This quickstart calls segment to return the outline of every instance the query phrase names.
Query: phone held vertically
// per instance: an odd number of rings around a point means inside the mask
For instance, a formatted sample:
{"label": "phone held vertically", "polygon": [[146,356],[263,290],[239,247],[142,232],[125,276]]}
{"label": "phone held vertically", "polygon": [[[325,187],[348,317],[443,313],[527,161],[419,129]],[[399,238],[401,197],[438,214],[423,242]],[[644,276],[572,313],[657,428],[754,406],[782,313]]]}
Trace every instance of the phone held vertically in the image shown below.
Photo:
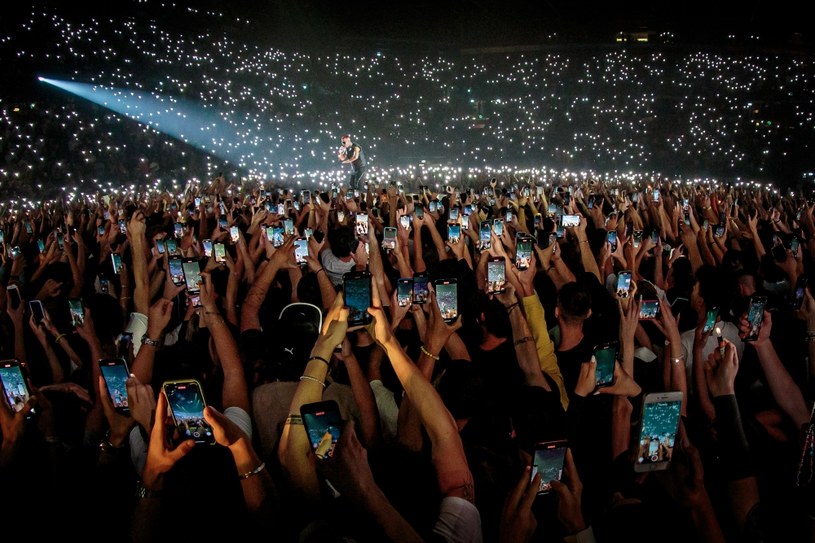
{"label": "phone held vertically", "polygon": [[748,334],[744,339],[745,342],[757,341],[763,320],[763,314],[767,300],[766,296],[753,295],[750,299],[747,316],[748,323],[750,327]]}
{"label": "phone held vertically", "polygon": [[29,307],[34,319],[36,324],[42,323],[45,317],[45,311],[41,301],[36,299],[29,301]]}
{"label": "phone held vertically", "polygon": [[680,419],[683,396],[683,392],[660,392],[646,394],[643,401],[638,444],[638,452],[634,467],[636,472],[663,470],[668,467],[673,453]]}
{"label": "phone held vertically", "polygon": [[73,327],[75,328],[84,324],[85,312],[84,314],[83,300],[80,298],[69,298],[68,302],[69,304],[69,310]]}
{"label": "phone held vertically", "polygon": [[516,239],[516,253],[515,264],[517,269],[522,271],[528,269],[531,264],[533,241],[531,238],[524,237]]}
{"label": "phone held vertically", "polygon": [[429,277],[427,273],[415,273],[413,279],[413,303],[420,304],[426,303],[429,297]]}
{"label": "phone held vertically", "polygon": [[342,419],[338,404],[332,399],[323,401],[305,404],[300,407],[300,412],[302,420],[315,456],[321,460],[328,460],[333,456],[336,444],[341,435]]}
{"label": "phone held vertically", "polygon": [[506,279],[505,258],[502,256],[498,256],[494,257],[489,257],[487,264],[487,294],[493,294],[502,293],[505,289]]}
{"label": "phone held vertically", "polygon": [[412,303],[413,293],[413,278],[399,278],[397,284],[397,303],[399,307],[406,307]]}
{"label": "phone held vertically", "polygon": [[618,350],[618,342],[614,341],[600,344],[594,347],[594,355],[596,364],[595,371],[595,387],[606,387],[614,384],[614,373]]}
{"label": "phone held vertically", "polygon": [[372,316],[368,313],[368,309],[372,304],[372,296],[371,292],[372,284],[372,277],[369,272],[359,270],[346,273],[343,277],[343,289],[345,304],[349,309],[348,322],[348,326],[368,325],[372,320]]}
{"label": "phone held vertically", "polygon": [[115,409],[119,413],[125,415],[129,413],[129,408],[126,382],[129,376],[129,370],[125,359],[121,357],[115,358],[105,358],[98,361],[101,373],[104,379],[107,391]]}
{"label": "phone held vertically", "polygon": [[540,496],[551,492],[551,481],[561,481],[566,452],[568,445],[566,440],[555,440],[546,442],[539,443],[534,447],[532,464],[530,476],[533,480],[537,473],[541,474],[540,484],[536,494]]}
{"label": "phone held vertically", "polygon": [[17,285],[13,284],[8,284],[6,292],[12,309],[17,309],[22,301]]}
{"label": "phone held vertically", "polygon": [[[23,410],[27,401],[32,396],[26,379],[23,373],[21,363],[16,359],[8,359],[0,361],[0,382],[7,402],[9,406],[15,413]],[[33,415],[36,411],[32,408],[30,412]]]}
{"label": "phone held vertically", "polygon": [[618,273],[617,280],[616,291],[617,297],[623,299],[627,299],[630,295],[632,272],[629,270],[623,270]]}
{"label": "phone held vertically", "polygon": [[182,261],[182,270],[187,291],[191,294],[196,294],[200,292],[200,286],[201,278],[199,261],[192,258],[184,258]]}
{"label": "phone held vertically", "polygon": [[706,318],[705,323],[703,329],[703,333],[709,333],[713,331],[716,323],[719,319],[719,310],[716,306],[711,308],[706,311]]}
{"label": "phone held vertically", "polygon": [[383,236],[382,248],[386,250],[391,251],[396,248],[396,243],[397,231],[396,227],[386,226],[388,227],[384,227]]}
{"label": "phone held vertically", "polygon": [[199,381],[192,379],[187,380],[167,381],[163,383],[162,388],[168,403],[170,412],[179,435],[182,439],[192,439],[198,444],[215,444],[213,429],[204,418],[204,409],[206,405],[202,387]]}
{"label": "phone held vertically", "polygon": [[457,279],[453,278],[437,279],[433,282],[437,303],[442,317],[445,322],[450,323],[454,322],[458,316],[458,298]]}

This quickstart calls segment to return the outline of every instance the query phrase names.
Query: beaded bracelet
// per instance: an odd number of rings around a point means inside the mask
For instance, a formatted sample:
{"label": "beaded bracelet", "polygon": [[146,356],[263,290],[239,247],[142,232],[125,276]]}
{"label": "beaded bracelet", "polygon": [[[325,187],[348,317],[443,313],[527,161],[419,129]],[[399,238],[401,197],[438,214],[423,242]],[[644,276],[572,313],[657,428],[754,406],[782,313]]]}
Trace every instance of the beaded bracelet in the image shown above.
{"label": "beaded bracelet", "polygon": [[425,355],[436,361],[440,361],[440,356],[438,355],[433,355],[430,351],[429,352],[423,344],[420,348],[421,352]]}
{"label": "beaded bracelet", "polygon": [[314,377],[306,375],[302,375],[300,378],[300,381],[307,380],[313,381],[320,384],[324,389],[327,385],[322,381]]}
{"label": "beaded bracelet", "polygon": [[254,469],[243,474],[239,475],[239,479],[244,480],[259,474],[267,467],[264,461],[259,466]]}
{"label": "beaded bracelet", "polygon": [[56,344],[58,344],[60,340],[64,338],[67,335],[64,333],[60,333],[62,334],[57,335],[53,342]]}

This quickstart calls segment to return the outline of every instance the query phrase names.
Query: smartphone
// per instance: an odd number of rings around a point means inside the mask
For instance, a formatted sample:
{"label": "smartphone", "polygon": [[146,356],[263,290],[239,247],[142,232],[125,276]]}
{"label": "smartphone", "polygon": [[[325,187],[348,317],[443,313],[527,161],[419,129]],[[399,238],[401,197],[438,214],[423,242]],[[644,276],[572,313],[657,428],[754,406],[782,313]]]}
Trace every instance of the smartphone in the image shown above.
{"label": "smartphone", "polygon": [[215,441],[212,427],[206,421],[204,417],[204,410],[206,403],[202,387],[199,381],[192,379],[173,381],[165,381],[162,386],[174,423],[181,439],[192,439],[198,444],[206,444],[213,445]]}
{"label": "smartphone", "polygon": [[641,308],[639,315],[639,320],[653,320],[657,318],[659,314],[660,308],[660,304],[658,299],[654,299],[652,300],[643,300]]}
{"label": "smartphone", "polygon": [[365,213],[357,213],[355,221],[355,233],[358,239],[361,239],[368,236],[368,215]]}
{"label": "smartphone", "polygon": [[127,396],[126,382],[129,376],[129,370],[125,358],[121,357],[115,358],[107,358],[99,360],[100,371],[105,381],[106,388],[115,410],[118,414],[127,415],[129,412],[128,395]]}
{"label": "smartphone", "polygon": [[793,256],[793,257],[797,258],[798,257],[799,245],[800,245],[799,241],[797,237],[793,237],[790,242],[790,249]]}
{"label": "smartphone", "polygon": [[178,246],[176,238],[167,238],[166,241],[166,252],[170,255],[176,255],[178,252]]}
{"label": "smartphone", "polygon": [[195,259],[186,259],[182,259],[182,271],[187,291],[191,294],[196,294],[200,292],[200,286],[201,278],[199,261]]}
{"label": "smartphone", "polygon": [[413,295],[413,278],[399,278],[397,284],[397,302],[400,307],[406,307],[412,303]]}
{"label": "smartphone", "polygon": [[617,245],[617,230],[607,230],[606,240],[609,244],[612,251],[616,251]]}
{"label": "smartphone", "polygon": [[294,235],[294,224],[292,219],[285,219],[283,222],[284,233],[287,235]]}
{"label": "smartphone", "polygon": [[230,238],[233,244],[234,244],[238,243],[240,235],[239,234],[239,229],[237,225],[234,225],[230,227]]}
{"label": "smartphone", "polygon": [[307,240],[313,236],[313,229],[311,228],[305,228],[304,231],[304,235]]}
{"label": "smartphone", "polygon": [[460,211],[458,207],[452,207],[450,210],[448,220],[449,223],[457,223],[459,219],[460,213]]}
{"label": "smartphone", "polygon": [[486,250],[490,249],[491,245],[491,238],[492,226],[489,221],[482,221],[480,227],[479,250]]}
{"label": "smartphone", "polygon": [[285,204],[283,203],[279,203],[277,204],[276,213],[278,215],[285,215]]}
{"label": "smartphone", "polygon": [[[271,239],[273,247],[277,248],[281,247],[284,243],[284,238],[285,230],[283,226],[278,225],[271,227]],[[269,234],[267,229],[267,236]]]}
{"label": "smartphone", "polygon": [[226,217],[222,215],[222,216],[219,217],[219,228],[224,230],[227,229],[228,225],[228,221]]}
{"label": "smartphone", "polygon": [[126,222],[123,218],[118,221],[118,226],[120,234],[126,234],[127,232]]}
{"label": "smartphone", "polygon": [[206,239],[202,241],[202,246],[206,257],[211,257],[212,255],[213,248],[213,244],[211,240],[210,239]]}
{"label": "smartphone", "polygon": [[493,222],[493,232],[494,230],[496,236],[502,236],[504,231],[504,223],[503,219],[494,219]]}
{"label": "smartphone", "polygon": [[303,190],[301,194],[302,194],[302,199],[304,204],[310,204],[311,202],[311,194],[310,190]]}
{"label": "smartphone", "polygon": [[29,307],[34,319],[37,324],[41,323],[45,317],[45,312],[41,301],[36,299],[28,301]]}
{"label": "smartphone", "polygon": [[654,189],[653,190],[653,201],[654,203],[658,203],[660,199],[660,189],[656,188]]}
{"label": "smartphone", "polygon": [[419,304],[423,304],[427,302],[429,295],[429,277],[427,273],[414,274],[413,281],[413,303]]}
{"label": "smartphone", "polygon": [[[16,359],[9,359],[0,361],[0,381],[7,402],[10,407],[15,413],[21,411],[31,396],[31,393],[26,379],[23,374],[20,362]],[[29,413],[35,414],[34,408]]]}
{"label": "smartphone", "polygon": [[180,239],[183,235],[183,224],[179,222],[175,222],[177,223],[174,223],[174,234],[175,238]]}
{"label": "smartphone", "polygon": [[294,244],[295,248],[295,259],[297,264],[302,265],[306,265],[306,258],[308,255],[308,239],[305,237],[300,237],[295,240]]}
{"label": "smartphone", "polygon": [[507,223],[511,223],[513,219],[513,213],[511,209],[507,209],[505,217],[505,222]]}
{"label": "smartphone", "polygon": [[579,226],[580,222],[580,216],[575,214],[576,215],[565,214],[567,215],[562,215],[561,220],[561,225],[565,228],[571,228]]}
{"label": "smartphone", "polygon": [[422,219],[423,219],[424,215],[424,206],[420,203],[414,206],[414,213],[417,218]]}
{"label": "smartphone", "polygon": [[763,313],[767,300],[766,296],[753,295],[750,299],[747,318],[750,326],[750,330],[748,334],[744,339],[745,342],[756,341],[758,338],[763,318]]}
{"label": "smartphone", "polygon": [[104,294],[108,294],[109,290],[109,280],[103,277],[99,279],[100,287],[100,292]]}
{"label": "smartphone", "polygon": [[540,484],[537,491],[537,495],[543,495],[548,494],[551,490],[551,482],[561,480],[567,447],[567,440],[556,440],[536,444],[533,453],[533,457],[531,471],[531,480],[539,473],[541,474]]}
{"label": "smartphone", "polygon": [[409,216],[407,215],[402,215],[400,218],[400,223],[402,227],[406,230],[410,229],[411,220]]}
{"label": "smartphone", "polygon": [[683,392],[659,392],[646,394],[643,400],[640,424],[638,456],[633,469],[637,472],[644,472],[668,469],[675,444],[680,419],[683,396]]}
{"label": "smartphone", "polygon": [[542,226],[542,214],[540,213],[536,213],[534,217],[534,229],[537,230],[541,228]]}
{"label": "smartphone", "polygon": [[494,294],[504,292],[506,283],[506,279],[505,258],[502,256],[498,256],[494,257],[490,257],[487,262],[487,294]]}
{"label": "smartphone", "polygon": [[226,263],[226,247],[224,243],[215,243],[213,247],[214,256],[216,262],[221,263]]}
{"label": "smartphone", "polygon": [[169,271],[171,279],[174,285],[179,286],[185,283],[185,279],[182,265],[183,259],[180,257],[173,257],[169,259]]}
{"label": "smartphone", "polygon": [[616,293],[619,298],[628,298],[630,294],[630,290],[632,273],[630,270],[623,270],[618,272],[616,289]]}
{"label": "smartphone", "polygon": [[436,212],[438,208],[438,202],[435,200],[431,200],[428,205],[428,210],[431,214],[432,213]]}
{"label": "smartphone", "polygon": [[796,283],[794,292],[792,297],[790,301],[790,305],[791,309],[796,310],[801,309],[806,294],[806,290],[808,283],[808,278],[802,274],[798,279]]}
{"label": "smartphone", "polygon": [[397,231],[396,227],[386,226],[388,227],[384,227],[383,240],[382,245],[383,249],[390,251],[396,249],[396,243]]}
{"label": "smartphone", "polygon": [[595,383],[597,387],[606,387],[614,384],[614,372],[617,358],[618,346],[618,342],[608,342],[594,346],[594,355],[596,362]]}
{"label": "smartphone", "polygon": [[7,287],[6,291],[9,301],[10,307],[15,310],[19,307],[22,300],[17,285],[11,284]]}
{"label": "smartphone", "polygon": [[457,278],[449,278],[447,279],[438,279],[433,282],[437,302],[441,315],[445,322],[452,323],[457,319],[458,315]]}
{"label": "smartphone", "polygon": [[461,224],[448,224],[448,240],[452,243],[458,243],[461,238]]}
{"label": "smartphone", "polygon": [[120,254],[116,253],[111,253],[111,262],[112,260],[113,273],[117,275],[121,272],[122,264],[122,258]]}
{"label": "smartphone", "polygon": [[367,325],[372,321],[372,317],[367,310],[372,304],[371,290],[372,286],[372,278],[370,273],[366,271],[352,271],[343,275],[343,289],[345,300],[345,304],[349,309],[348,322],[348,326]]}
{"label": "smartphone", "polygon": [[19,246],[13,246],[10,251],[10,255],[12,259],[16,259],[20,257],[22,254],[22,252]]}
{"label": "smartphone", "polygon": [[705,323],[703,327],[703,333],[709,333],[713,331],[716,323],[719,319],[719,310],[716,306],[707,310]]}
{"label": "smartphone", "polygon": [[80,298],[69,298],[68,302],[69,304],[69,310],[73,327],[81,326],[84,322],[84,313],[83,300]]}
{"label": "smartphone", "polygon": [[633,233],[633,247],[635,248],[639,248],[641,244],[643,235],[643,231],[641,230],[635,230]]}
{"label": "smartphone", "polygon": [[341,428],[343,423],[337,402],[332,399],[318,402],[304,404],[300,408],[301,417],[315,456],[321,460],[328,460],[333,456],[336,444],[341,435]]}
{"label": "smartphone", "polygon": [[532,246],[533,240],[525,237],[523,238],[519,238],[516,242],[516,246],[515,265],[518,270],[527,270],[531,264],[532,252],[533,248]]}

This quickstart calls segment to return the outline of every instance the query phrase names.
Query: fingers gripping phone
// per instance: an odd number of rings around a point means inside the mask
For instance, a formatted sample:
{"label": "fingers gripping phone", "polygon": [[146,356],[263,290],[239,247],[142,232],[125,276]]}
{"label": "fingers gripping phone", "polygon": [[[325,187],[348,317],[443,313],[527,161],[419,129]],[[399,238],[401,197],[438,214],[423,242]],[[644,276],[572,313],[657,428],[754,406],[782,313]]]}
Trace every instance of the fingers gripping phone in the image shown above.
{"label": "fingers gripping phone", "polygon": [[556,440],[537,444],[534,449],[531,473],[531,480],[539,473],[541,474],[540,485],[537,490],[537,495],[544,495],[551,492],[551,482],[561,480],[567,447],[568,446],[566,440]]}
{"label": "fingers gripping phone", "polygon": [[594,346],[594,355],[596,363],[595,382],[595,387],[606,387],[614,384],[614,372],[616,364],[618,346],[617,342],[608,342]]}
{"label": "fingers gripping phone", "polygon": [[333,456],[337,442],[341,435],[342,419],[338,404],[333,400],[328,400],[301,405],[300,410],[302,420],[315,456],[320,460],[329,460]]}
{"label": "fingers gripping phone", "polygon": [[703,329],[703,333],[708,333],[712,332],[716,323],[719,319],[719,308],[714,307],[707,310],[705,323]]}
{"label": "fingers gripping phone", "polygon": [[506,281],[506,277],[505,260],[503,256],[498,256],[496,257],[490,257],[487,263],[487,290],[488,294],[494,294],[504,292]]}
{"label": "fingers gripping phone", "polygon": [[754,341],[758,339],[763,319],[763,314],[767,300],[766,296],[761,296],[755,295],[751,297],[749,305],[747,318],[750,328],[748,334],[743,340],[747,342]]}
{"label": "fingers gripping phone", "polygon": [[372,278],[370,273],[366,271],[353,271],[345,274],[343,278],[343,289],[346,305],[349,309],[348,322],[348,326],[368,325],[372,320],[372,316],[368,313],[368,309],[372,304],[372,296],[371,292],[372,284]]}
{"label": "fingers gripping phone", "polygon": [[413,296],[413,278],[399,278],[397,285],[397,302],[400,307],[406,307],[411,304]]}
{"label": "fingers gripping phone", "polygon": [[128,394],[127,396],[126,382],[129,376],[129,372],[125,358],[108,358],[99,360],[100,371],[104,379],[107,391],[113,404],[114,409],[120,414],[125,415],[129,414]]}
{"label": "fingers gripping phone", "polygon": [[[31,396],[31,392],[26,379],[23,373],[21,363],[16,359],[8,359],[0,361],[0,384],[9,407],[16,413],[22,411]],[[30,413],[34,414],[35,410],[31,409]]]}
{"label": "fingers gripping phone", "polygon": [[434,286],[437,304],[439,308],[441,315],[445,322],[450,323],[454,322],[458,316],[457,280],[453,278],[447,279],[438,279],[433,282]]}
{"label": "fingers gripping phone", "polygon": [[663,470],[669,466],[675,444],[680,418],[683,396],[682,392],[647,393],[643,401],[638,446],[638,453],[634,468],[636,472]]}
{"label": "fingers gripping phone", "polygon": [[169,408],[180,439],[192,439],[198,444],[215,444],[213,429],[204,418],[204,410],[206,404],[201,384],[197,380],[189,379],[190,380],[167,381],[163,383],[162,389],[168,402]]}
{"label": "fingers gripping phone", "polygon": [[45,317],[45,313],[41,300],[29,300],[29,307],[33,316],[34,320],[36,324],[42,323]]}
{"label": "fingers gripping phone", "polygon": [[630,297],[630,292],[632,272],[629,270],[623,270],[618,273],[616,291],[618,297],[624,299]]}
{"label": "fingers gripping phone", "polygon": [[425,273],[414,274],[413,281],[413,303],[420,304],[426,303],[429,296],[429,276]]}
{"label": "fingers gripping phone", "polygon": [[69,310],[72,322],[72,326],[75,328],[82,325],[84,322],[85,315],[84,312],[83,302],[81,298],[70,298],[68,302],[69,302]]}

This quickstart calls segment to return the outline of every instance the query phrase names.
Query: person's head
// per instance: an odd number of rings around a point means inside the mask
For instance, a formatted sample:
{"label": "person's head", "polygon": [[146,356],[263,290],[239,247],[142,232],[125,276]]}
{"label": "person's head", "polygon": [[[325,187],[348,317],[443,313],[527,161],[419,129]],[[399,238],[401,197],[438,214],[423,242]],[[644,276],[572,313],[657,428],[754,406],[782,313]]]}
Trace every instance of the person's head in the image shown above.
{"label": "person's head", "polygon": [[482,336],[492,335],[498,338],[510,338],[512,333],[512,326],[506,308],[495,298],[490,299],[485,293],[484,295],[479,295],[480,302],[477,309],[478,319],[478,323],[482,330]]}
{"label": "person's head", "polygon": [[351,136],[347,134],[343,135],[342,134],[341,141],[343,146],[347,148],[348,147],[350,147],[351,143]]}
{"label": "person's head", "polygon": [[757,290],[757,284],[755,275],[743,269],[736,277],[736,283],[738,295],[742,297],[748,297],[753,295]]}
{"label": "person's head", "polygon": [[588,289],[584,284],[576,282],[570,282],[562,286],[558,293],[557,305],[555,311],[555,315],[559,323],[571,326],[582,326],[582,323],[591,315],[592,299],[591,295]]}
{"label": "person's head", "polygon": [[694,275],[695,281],[691,294],[690,304],[697,312],[703,316],[706,309],[716,307],[721,307],[723,290],[724,288],[720,279],[720,275],[717,269],[710,265],[704,265],[697,269]]}
{"label": "person's head", "polygon": [[339,227],[330,229],[327,235],[331,250],[336,257],[343,258],[350,256],[353,251],[353,242],[356,240],[353,227]]}

